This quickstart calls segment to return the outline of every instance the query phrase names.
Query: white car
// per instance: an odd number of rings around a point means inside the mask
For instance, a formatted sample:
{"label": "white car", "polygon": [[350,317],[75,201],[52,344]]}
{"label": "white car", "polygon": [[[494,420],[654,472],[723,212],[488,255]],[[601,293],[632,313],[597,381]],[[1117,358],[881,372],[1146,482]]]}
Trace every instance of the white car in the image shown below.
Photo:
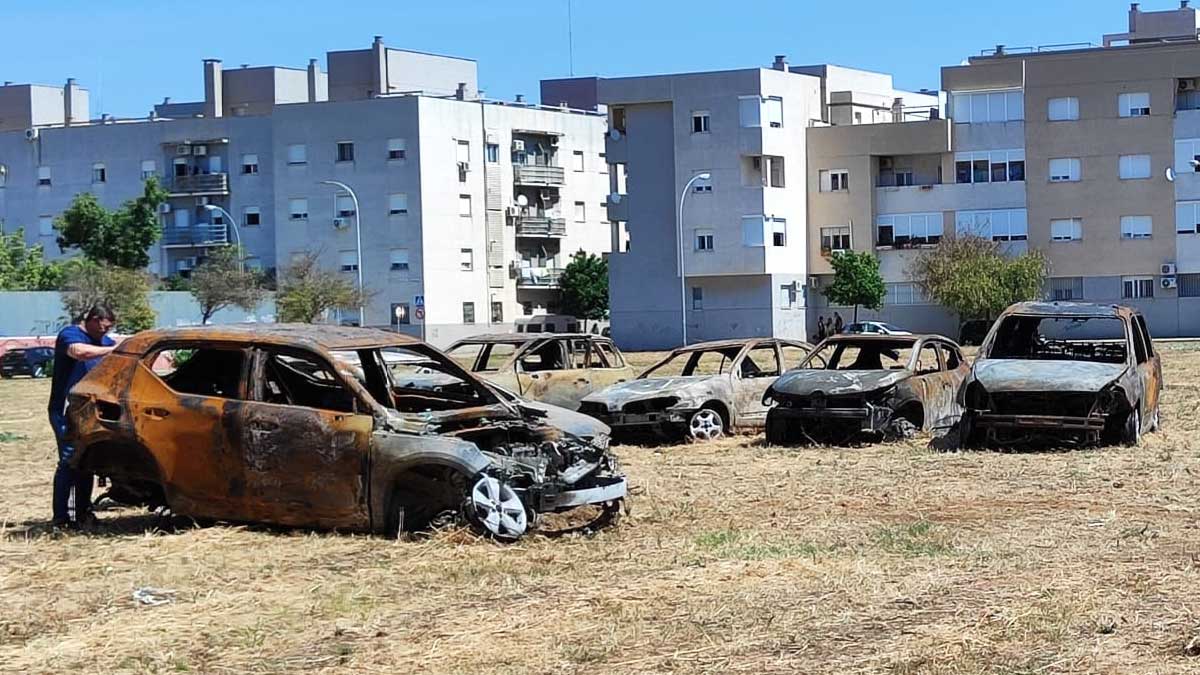
{"label": "white car", "polygon": [[861,321],[863,322],[852,323],[848,325],[843,329],[843,333],[848,334],[867,334],[890,335],[913,335],[910,331],[905,330],[888,323],[873,321]]}

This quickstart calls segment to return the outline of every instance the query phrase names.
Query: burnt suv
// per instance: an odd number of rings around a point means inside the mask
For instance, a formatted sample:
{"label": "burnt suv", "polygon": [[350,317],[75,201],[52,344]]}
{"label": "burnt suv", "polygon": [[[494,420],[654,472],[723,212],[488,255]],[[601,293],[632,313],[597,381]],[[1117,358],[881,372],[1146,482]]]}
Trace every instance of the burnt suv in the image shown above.
{"label": "burnt suv", "polygon": [[1136,310],[1125,306],[1062,302],[1029,302],[1012,305],[997,319],[984,342],[961,394],[965,411],[959,431],[963,444],[1093,443],[1108,442],[1138,443],[1144,430],[1157,430],[1159,422],[1158,403],[1162,385],[1161,364],[1142,315]]}
{"label": "burnt suv", "polygon": [[69,393],[69,421],[78,468],[111,478],[119,501],[166,507],[176,514],[208,519],[391,533],[418,529],[453,512],[498,538],[515,539],[528,531],[538,514],[597,504],[601,516],[613,515],[626,495],[626,482],[608,448],[609,428],[584,415],[524,399],[479,380],[432,347],[403,335],[362,328],[301,325],[262,325],[145,331],[125,340]]}

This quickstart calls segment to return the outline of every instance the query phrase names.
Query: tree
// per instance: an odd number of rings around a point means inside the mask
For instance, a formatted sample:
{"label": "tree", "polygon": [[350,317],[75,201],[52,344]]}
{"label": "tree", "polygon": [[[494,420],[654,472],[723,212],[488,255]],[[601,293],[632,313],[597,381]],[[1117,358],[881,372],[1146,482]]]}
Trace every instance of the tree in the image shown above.
{"label": "tree", "polygon": [[910,265],[909,274],[932,300],[956,312],[963,319],[992,319],[1012,303],[1041,298],[1049,264],[1042,251],[1032,250],[1017,256],[1006,255],[998,242],[972,235],[959,235],[945,238],[934,248],[922,252]]}
{"label": "tree", "polygon": [[43,248],[39,245],[29,246],[25,244],[24,233],[21,228],[12,233],[0,233],[0,291],[27,291],[56,290],[61,286],[66,268],[62,262],[47,262],[44,258]]}
{"label": "tree", "polygon": [[869,309],[878,310],[882,305],[885,292],[885,286],[879,270],[879,260],[872,253],[845,250],[834,252],[831,258],[831,264],[834,270],[834,280],[821,291],[832,305],[854,306],[854,322],[858,320],[858,309],[860,305]]}
{"label": "tree", "polygon": [[609,306],[609,281],[607,260],[594,254],[590,254],[581,250],[572,256],[572,261],[563,269],[559,282],[562,295],[562,306],[566,313],[585,320],[601,320],[607,317]]}
{"label": "tree", "polygon": [[328,309],[347,309],[357,307],[366,300],[353,283],[336,272],[319,267],[319,253],[309,251],[297,258],[291,265],[284,269],[280,282],[276,300],[277,314],[281,322],[313,323]]}
{"label": "tree", "polygon": [[147,251],[162,236],[158,213],[159,205],[166,201],[168,193],[153,177],[145,181],[142,196],[126,202],[117,210],[109,211],[99,204],[95,196],[89,193],[77,194],[68,209],[55,219],[54,227],[59,232],[57,242],[61,250],[72,248],[81,250],[87,258],[100,263],[136,270],[144,269],[151,262]]}
{"label": "tree", "polygon": [[156,314],[149,303],[150,277],[143,271],[102,264],[87,260],[82,260],[70,266],[64,285],[63,304],[71,321],[77,320],[91,307],[97,304],[105,304],[112,308],[117,315],[116,330],[121,333],[133,333],[153,327],[156,321]]}
{"label": "tree", "polygon": [[241,252],[237,247],[223,246],[210,250],[207,259],[192,272],[190,280],[190,291],[200,306],[202,315],[202,324],[206,324],[218,310],[233,305],[251,312],[259,305],[265,295],[260,276],[257,272],[243,268]]}

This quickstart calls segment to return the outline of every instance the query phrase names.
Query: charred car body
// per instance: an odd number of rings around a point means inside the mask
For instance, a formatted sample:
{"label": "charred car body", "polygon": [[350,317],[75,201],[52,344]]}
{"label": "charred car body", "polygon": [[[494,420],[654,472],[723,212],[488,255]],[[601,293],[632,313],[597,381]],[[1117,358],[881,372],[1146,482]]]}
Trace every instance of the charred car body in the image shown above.
{"label": "charred car body", "polygon": [[771,405],[767,420],[767,442],[785,444],[808,441],[841,442],[865,434],[907,436],[919,431],[952,425],[962,412],[956,401],[957,391],[969,370],[957,345],[947,338],[929,335],[838,335],[821,342],[799,369],[784,374],[764,394],[764,405]]}
{"label": "charred car body", "polygon": [[494,536],[516,539],[534,523],[538,514],[594,504],[613,514],[627,492],[625,480],[608,450],[608,428],[584,415],[519,398],[478,380],[435,349],[409,337],[375,330],[326,326],[261,325],[146,331],[126,340],[69,393],[69,425],[77,446],[75,460],[79,468],[110,478],[121,501],[166,506],[175,514],[210,519],[391,533],[419,529],[441,514],[457,511]]}
{"label": "charred car body", "polygon": [[631,381],[614,385],[583,398],[580,410],[610,425],[615,433],[647,432],[670,437],[684,436],[693,440],[709,440],[720,437],[732,429],[761,427],[765,423],[766,409],[762,402],[763,391],[787,368],[797,366],[812,350],[812,344],[796,341],[765,338],[706,342],[678,349]]}
{"label": "charred car body", "polygon": [[1136,445],[1144,430],[1158,428],[1158,402],[1162,384],[1161,364],[1141,313],[1125,306],[1062,302],[1013,304],[997,319],[986,338],[961,395],[965,410],[959,433],[965,445],[983,443],[1016,444],[1046,440],[1073,443],[1122,442]]}

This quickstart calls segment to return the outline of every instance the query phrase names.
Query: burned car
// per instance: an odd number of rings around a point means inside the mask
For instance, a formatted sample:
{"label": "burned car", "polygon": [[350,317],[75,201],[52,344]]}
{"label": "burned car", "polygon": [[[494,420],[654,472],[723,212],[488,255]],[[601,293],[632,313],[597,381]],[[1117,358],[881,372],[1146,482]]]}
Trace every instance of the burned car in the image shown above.
{"label": "burned car", "polygon": [[538,515],[596,504],[601,516],[616,513],[626,493],[626,482],[608,448],[610,430],[592,418],[560,408],[523,400],[479,380],[432,347],[400,334],[360,328],[301,325],[256,325],[150,330],[128,338],[69,393],[69,431],[78,447],[74,460],[80,469],[110,478],[119,501],[167,507],[175,514],[207,519],[389,533],[416,530],[447,514],[459,514],[481,530],[499,538],[516,539],[534,525]]}
{"label": "burned car", "polygon": [[575,410],[584,396],[615,383],[633,379],[635,374],[613,342],[607,338],[583,333],[565,334],[520,333],[476,336],[457,341],[446,350],[446,354],[477,376],[502,386],[523,397]]}
{"label": "burned car", "polygon": [[698,441],[715,439],[734,429],[763,427],[766,414],[761,395],[785,368],[798,366],[813,347],[806,342],[765,338],[705,342],[678,349],[631,381],[611,386],[584,398],[579,410],[609,424],[615,433],[651,432],[659,436],[683,437]]}
{"label": "burned car", "polygon": [[1041,443],[1092,444],[1100,442],[1137,444],[1144,430],[1157,430],[1159,423],[1158,403],[1162,385],[1161,364],[1142,315],[1136,310],[1125,306],[1062,302],[1033,302],[1013,304],[996,320],[982,346],[961,395],[965,410],[959,433],[964,445]]}
{"label": "burned car", "polygon": [[917,431],[949,427],[960,417],[961,409],[956,402],[957,392],[969,370],[958,346],[948,338],[932,335],[858,335],[836,335],[821,342],[799,369],[783,374],[765,393],[763,403],[770,408],[767,418],[766,438],[770,444],[789,444],[803,442],[842,442],[865,435],[903,437],[914,435]]}

